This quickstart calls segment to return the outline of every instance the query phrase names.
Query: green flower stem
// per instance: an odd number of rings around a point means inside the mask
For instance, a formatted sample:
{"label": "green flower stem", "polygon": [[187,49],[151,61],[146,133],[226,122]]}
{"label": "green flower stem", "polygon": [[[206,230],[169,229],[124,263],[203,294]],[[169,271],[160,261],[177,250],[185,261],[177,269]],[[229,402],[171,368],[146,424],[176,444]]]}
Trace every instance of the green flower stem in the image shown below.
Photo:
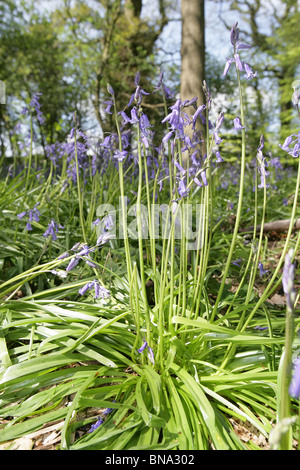
{"label": "green flower stem", "polygon": [[[156,259],[156,251],[155,232],[156,228],[155,227],[155,214],[151,212],[151,216],[149,217],[150,237],[150,245],[151,257],[153,276],[154,288],[155,304],[159,303],[158,302],[158,288],[159,280],[157,264]],[[159,172],[158,169],[155,176],[154,183],[152,201],[152,207],[154,211],[157,185],[157,180]],[[148,210],[150,213],[150,209],[148,206]],[[146,160],[145,163],[146,165]]]}
{"label": "green flower stem", "polygon": [[[251,269],[250,278],[248,284],[247,294],[245,300],[245,305],[248,305],[251,296],[253,291],[253,288],[258,268],[259,257],[261,249],[263,235],[263,231],[265,219],[266,201],[266,183],[265,176],[263,176],[264,180],[264,190],[263,211],[262,216],[260,233],[259,240],[257,248],[255,246],[256,237],[257,215],[257,171],[255,181],[256,185],[255,206],[255,218],[253,240],[253,250],[255,250],[254,261],[252,264]],[[220,369],[223,369],[234,354],[238,345],[230,343],[224,356],[223,362]],[[243,325],[246,313],[246,309],[244,309],[238,323],[236,330],[239,331],[241,330]],[[247,265],[244,275],[243,279],[245,279],[246,274],[248,270],[251,258],[251,254],[250,254]],[[237,294],[237,292],[231,304],[232,305]],[[240,282],[239,288],[242,284]],[[228,308],[227,314],[229,310]]]}
{"label": "green flower stem", "polygon": [[[298,199],[300,182],[300,157],[298,160],[298,171],[294,199],[289,228],[284,246],[280,259],[274,272],[265,289],[265,290],[252,311],[249,315],[242,328],[241,331],[245,331],[245,330],[249,324],[256,312],[269,296],[271,292],[275,282],[280,269],[284,261],[285,256],[288,250],[292,232],[298,203]],[[279,279],[278,283],[281,281]]]}
{"label": "green flower stem", "polygon": [[[290,417],[291,413],[290,404],[291,406],[291,400],[289,394],[289,385],[291,378],[292,345],[293,339],[293,308],[289,307],[289,302],[287,302],[286,316],[285,333],[285,343],[283,353],[281,370],[279,383],[280,389],[280,399],[278,405],[278,418],[279,422],[283,422],[283,420]],[[282,435],[280,442],[280,450],[292,450],[291,435],[290,429]]]}
{"label": "green flower stem", "polygon": [[[245,128],[241,129],[242,137],[242,144],[241,161],[240,178],[239,197],[235,225],[230,248],[227,260],[223,274],[218,294],[211,316],[210,321],[213,322],[216,315],[223,292],[231,262],[237,239],[241,215],[242,208],[244,187],[245,171],[246,144],[246,139]],[[242,88],[239,70],[236,64],[236,69],[238,85],[239,89],[240,109],[241,115],[241,123],[243,127],[245,124],[243,98]]]}
{"label": "green flower stem", "polygon": [[[126,260],[128,281],[129,283],[132,276],[132,264],[129,245],[127,229],[127,217],[126,219],[127,208],[125,202],[124,179],[123,162],[119,161],[118,163],[119,177],[119,183],[120,189],[122,218],[121,221],[123,230],[124,244]],[[114,114],[117,131],[118,136],[119,140],[119,150],[122,151],[122,142],[121,135],[117,113],[116,105],[114,100]]]}
{"label": "green flower stem", "polygon": [[[204,247],[207,243],[207,215],[206,217],[207,205],[203,200],[206,200],[207,192],[202,190],[201,193],[201,207],[202,207],[198,235],[199,246],[197,246],[195,263],[194,272],[194,279],[196,279],[194,288],[193,301],[191,309],[191,312],[194,312],[195,319],[199,316],[199,312],[201,297],[200,292],[201,294],[205,277],[206,276],[202,274],[205,273],[203,268],[205,260],[204,259]],[[200,242],[203,244],[200,246]]]}
{"label": "green flower stem", "polygon": [[32,157],[33,139],[33,122],[32,115],[31,113],[30,128],[30,148],[29,155],[27,172],[26,179],[25,190],[24,199],[24,203],[26,203],[27,198],[27,194],[29,186],[30,173],[31,169],[32,161]]}
{"label": "green flower stem", "polygon": [[[169,230],[168,239],[167,237],[168,223],[165,224],[165,232],[163,235],[163,246],[161,267],[160,280],[160,286],[158,310],[158,332],[159,338],[157,356],[156,360],[160,363],[161,372],[162,370],[163,372],[165,363],[164,352],[164,335],[165,321],[164,304],[166,296],[166,288],[168,272],[168,269],[170,262],[174,262],[175,240],[174,233],[176,216],[180,210],[182,199],[179,202],[175,212],[172,217],[172,221]],[[173,325],[172,318],[174,316],[173,309],[174,287],[175,281],[174,263],[171,267],[171,274],[169,282],[171,291],[169,310],[168,317],[169,322],[167,328],[171,335],[175,334],[176,325]],[[170,202],[169,208],[171,208],[171,200]],[[169,255],[171,252],[171,257],[169,260]]]}
{"label": "green flower stem", "polygon": [[[265,176],[263,176],[264,180],[263,203],[263,209],[261,223],[260,233],[257,247],[253,246],[253,248],[255,251],[255,260],[252,265],[252,269],[250,279],[248,285],[247,296],[246,294],[245,304],[247,305],[253,292],[253,288],[258,269],[259,258],[261,251],[263,236],[263,232],[265,220],[266,204],[267,195],[266,188],[266,183]],[[240,320],[238,330],[242,324],[244,319],[245,309],[242,316]],[[254,242],[255,244],[256,223],[254,227],[255,231],[254,236]],[[256,207],[256,213],[257,211],[257,205]]]}
{"label": "green flower stem", "polygon": [[[171,154],[171,146],[170,141],[169,139],[167,144],[168,146],[168,154],[169,158],[168,162],[169,168],[169,183],[170,199],[172,198],[173,186],[173,168]],[[163,86],[161,86],[161,90],[163,98],[164,108],[165,116],[167,116],[168,112],[167,107],[167,103],[164,91]],[[166,131],[168,132],[169,130],[168,123],[166,123]]]}
{"label": "green flower stem", "polygon": [[[213,187],[211,167],[210,162],[212,154],[211,154],[213,143],[213,136],[210,140],[209,129],[209,114],[206,107],[206,149],[208,161],[207,178],[208,182],[208,186],[205,186],[204,191],[204,237],[201,249],[201,261],[198,272],[197,291],[196,299],[198,300],[195,315],[197,318],[200,304],[200,297],[199,293],[201,293],[203,288],[208,262],[213,231],[213,195],[212,191]],[[203,232],[201,232],[202,237]]]}
{"label": "green flower stem", "polygon": [[[10,299],[20,287],[21,287],[27,282],[33,279],[38,276],[42,273],[54,268],[60,265],[62,261],[63,260],[58,260],[60,261],[46,263],[45,265],[45,269],[41,269],[37,272],[33,272],[32,271],[37,268],[31,268],[33,269],[29,270],[2,284],[0,287],[2,287],[11,283],[12,282],[17,282],[15,285],[6,289],[0,294],[1,296],[2,297],[9,293],[9,297],[3,302],[10,300]],[[22,279],[23,280],[19,282],[18,281]],[[30,272],[32,272],[33,273],[31,275]],[[37,267],[41,268],[41,266]],[[13,289],[13,294],[12,292]]]}
{"label": "green flower stem", "polygon": [[144,251],[142,222],[141,203],[142,191],[143,173],[143,169],[142,154],[140,140],[140,133],[139,126],[137,126],[138,153],[139,163],[139,171],[138,190],[136,208],[136,215],[138,231],[139,262],[140,266],[140,275],[142,296],[144,301],[145,317],[146,327],[147,331],[146,340],[150,348],[152,343],[151,334],[151,325],[149,311],[149,307],[147,299],[146,286],[144,268]]}
{"label": "green flower stem", "polygon": [[49,175],[47,179],[47,181],[44,188],[41,192],[41,194],[38,198],[38,201],[41,197],[41,204],[43,204],[45,199],[48,192],[48,190],[51,184],[53,172],[53,162],[54,161],[50,160],[50,170]]}
{"label": "green flower stem", "polygon": [[258,216],[257,218],[258,210],[258,195],[257,186],[258,182],[257,175],[257,171],[255,171],[255,180],[254,185],[255,189],[254,208],[254,222],[253,233],[252,248],[250,251],[246,267],[242,278],[230,304],[227,310],[226,315],[228,315],[230,311],[233,306],[242,286],[243,286],[247,276],[249,268],[250,267],[253,255],[255,256],[254,249],[255,251],[256,233],[256,229],[258,221]]}
{"label": "green flower stem", "polygon": [[38,266],[35,266],[29,269],[5,282],[0,285],[0,289],[10,285],[10,284],[17,283],[13,286],[6,289],[0,293],[1,297],[5,295],[13,289],[18,288],[30,280],[34,278],[42,273],[53,269],[70,260],[77,255],[73,255],[62,259],[56,259]]}
{"label": "green flower stem", "polygon": [[[146,151],[144,144],[143,146],[144,164],[145,180],[145,184],[147,203],[148,225],[150,241],[150,246],[151,260],[153,271],[154,278],[155,278],[156,266],[156,258],[155,245],[154,232],[155,228],[153,224],[152,217],[151,205],[150,186],[148,171]],[[156,183],[157,181],[157,174],[156,174],[154,183],[153,188],[153,204],[155,201],[155,195],[157,187]]]}
{"label": "green flower stem", "polygon": [[[135,362],[135,353],[138,345],[140,341],[140,317],[141,319],[140,304],[138,296],[139,289],[138,291],[137,274],[137,268],[136,263],[134,263],[132,277],[130,284],[130,305],[133,317],[136,330],[135,331],[135,341],[131,352],[131,356],[132,362]],[[144,357],[142,354],[142,358]]]}
{"label": "green flower stem", "polygon": [[76,165],[77,185],[78,195],[79,209],[80,221],[83,237],[85,243],[87,243],[87,239],[86,235],[84,218],[83,207],[83,188],[81,188],[78,157],[77,150],[77,120],[76,111],[74,116],[75,124],[74,141],[75,147],[75,159]]}

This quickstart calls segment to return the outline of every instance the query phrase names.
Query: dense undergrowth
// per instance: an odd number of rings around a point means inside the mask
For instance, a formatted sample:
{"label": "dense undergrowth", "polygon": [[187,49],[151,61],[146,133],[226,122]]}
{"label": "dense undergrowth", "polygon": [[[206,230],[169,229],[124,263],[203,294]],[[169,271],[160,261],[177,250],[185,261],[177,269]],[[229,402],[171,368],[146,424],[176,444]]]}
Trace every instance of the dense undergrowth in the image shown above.
{"label": "dense undergrowth", "polygon": [[[48,145],[45,165],[34,154],[33,123],[36,117],[43,120],[37,94],[22,115],[30,117],[31,136],[23,170],[19,172],[15,161],[0,181],[0,205],[2,228],[0,235],[0,344],[1,362],[0,389],[1,443],[9,443],[55,422],[61,422],[59,449],[87,450],[91,449],[112,450],[176,449],[187,450],[230,449],[241,450],[262,448],[252,439],[245,442],[234,429],[237,423],[249,424],[263,438],[267,448],[291,449],[297,445],[299,429],[299,390],[291,390],[291,365],[299,356],[299,304],[294,288],[298,281],[292,260],[296,257],[300,239],[292,224],[296,216],[299,184],[299,135],[291,135],[274,156],[268,153],[268,144],[261,136],[256,155],[249,155],[246,150],[247,124],[243,106],[243,80],[251,79],[255,72],[240,57],[248,47],[240,42],[237,24],[230,31],[234,54],[225,67],[235,64],[240,95],[240,116],[235,119],[232,130],[240,136],[240,158],[233,162],[222,140],[223,113],[212,123],[213,100],[205,83],[206,103],[170,101],[161,76],[155,91],[160,90],[165,103],[165,137],[158,143],[143,108],[144,92],[137,76],[133,94],[127,109],[118,111],[113,89],[109,85],[105,111],[115,117],[115,129],[95,147],[77,126],[76,117],[67,142]],[[263,223],[283,219],[292,220],[284,236],[262,232]],[[198,120],[204,130],[201,136]]]}

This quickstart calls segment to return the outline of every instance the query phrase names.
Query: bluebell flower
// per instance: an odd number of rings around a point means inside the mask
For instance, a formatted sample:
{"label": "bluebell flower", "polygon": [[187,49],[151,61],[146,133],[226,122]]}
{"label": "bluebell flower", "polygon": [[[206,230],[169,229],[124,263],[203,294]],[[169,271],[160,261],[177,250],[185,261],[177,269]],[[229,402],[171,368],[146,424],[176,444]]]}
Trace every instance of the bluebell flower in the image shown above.
{"label": "bluebell flower", "polygon": [[[90,253],[94,251],[95,251],[96,247],[89,248],[86,244],[78,243],[77,243],[72,247],[72,251],[77,251],[77,253],[74,258],[71,259],[66,270],[66,271],[70,271],[71,270],[78,265],[79,261],[82,260],[89,266],[96,269],[98,266],[90,257]],[[61,259],[63,259],[62,256],[64,255],[61,255]]]}
{"label": "bluebell flower", "polygon": [[222,140],[218,134],[217,130],[216,129],[213,133],[214,138],[216,146],[217,145],[221,145],[219,144],[223,141]]}
{"label": "bluebell flower", "polygon": [[237,118],[234,118],[233,123],[234,121],[234,129],[237,130],[241,130],[245,128],[245,126],[243,126],[239,117],[235,117]]}
{"label": "bluebell flower", "polygon": [[243,65],[240,59],[239,54],[235,53],[237,54],[234,54],[234,59],[237,66],[240,71],[243,71]]}
{"label": "bluebell flower", "polygon": [[99,266],[89,258],[87,257],[83,257],[85,258],[82,258],[88,266],[93,268],[95,269]]}
{"label": "bluebell flower", "polygon": [[237,42],[239,39],[239,35],[238,22],[236,22],[232,27],[230,33],[230,40],[232,45],[235,46]]}
{"label": "bluebell flower", "polygon": [[267,275],[268,271],[264,269],[263,264],[264,263],[259,262],[258,265],[260,272],[260,277],[263,277],[266,273]]}
{"label": "bluebell flower", "polygon": [[[95,174],[98,163],[92,147],[86,135],[79,129],[72,128],[67,138],[66,142],[51,144],[53,145],[46,146],[46,154],[56,166],[58,165],[60,160],[65,156],[67,157],[67,176],[75,183],[77,182],[76,159],[76,151],[79,165],[79,171],[84,177],[86,172],[90,172],[91,168],[90,155],[93,155],[92,162],[92,174]],[[76,150],[75,147],[75,131],[76,133]]]}
{"label": "bluebell flower", "polygon": [[66,258],[70,256],[68,252],[64,252],[64,253],[60,255],[57,259],[62,259]]}
{"label": "bluebell flower", "polygon": [[227,74],[229,70],[232,63],[235,62],[234,58],[227,58],[226,60],[225,67],[223,73],[224,78]]}
{"label": "bluebell flower", "polygon": [[155,87],[153,91],[153,93],[159,90],[161,90],[167,100],[168,99],[173,98],[175,94],[163,83],[163,72],[161,72],[160,75],[159,80]]}
{"label": "bluebell flower", "polygon": [[[53,240],[57,240],[57,235],[55,234],[59,232],[58,231],[59,228],[56,222],[52,219],[48,226],[47,230],[45,231],[43,235],[44,237],[51,236]],[[60,228],[63,228],[61,225]]]}
{"label": "bluebell flower", "polygon": [[221,156],[220,152],[219,151],[215,151],[215,154],[217,163],[220,163],[224,161],[222,157]]}
{"label": "bluebell flower", "polygon": [[71,259],[66,269],[66,271],[70,271],[75,267],[77,266],[79,262],[79,257],[78,259],[75,255],[75,257]]}
{"label": "bluebell flower", "polygon": [[300,397],[300,358],[298,358],[294,361],[293,366],[292,379],[289,386],[289,395],[294,398],[299,399]]}
{"label": "bluebell flower", "polygon": [[203,187],[202,183],[200,181],[197,177],[194,177],[193,180],[196,184],[198,186]]}
{"label": "bluebell flower", "polygon": [[126,150],[117,150],[114,155],[114,159],[115,157],[119,162],[123,162],[126,157],[127,157],[128,153]]}
{"label": "bluebell flower", "polygon": [[148,350],[147,354],[150,361],[153,365],[155,364],[155,360],[154,353],[153,349],[150,347],[147,348]]}
{"label": "bluebell flower", "polygon": [[202,170],[200,174],[204,185],[207,186],[208,186],[208,183],[206,174],[206,170]]}
{"label": "bluebell flower", "polygon": [[94,431],[103,424],[104,421],[103,420],[101,417],[99,417],[96,422],[97,423],[94,423],[91,427],[88,432],[90,433]]}
{"label": "bluebell flower", "polygon": [[39,123],[42,124],[46,121],[45,120],[42,113],[40,109],[41,107],[40,103],[39,102],[39,96],[43,95],[41,94],[43,93],[34,93],[31,100],[29,104],[29,106],[35,109]]}
{"label": "bluebell flower", "polygon": [[150,361],[154,364],[155,364],[154,353],[152,348],[148,346],[148,344],[144,338],[143,345],[138,349],[138,353],[143,353],[144,350],[147,349],[147,354]]}
{"label": "bluebell flower", "polygon": [[198,118],[202,113],[205,110],[206,106],[204,105],[200,105],[197,109],[193,116],[192,117],[193,121],[193,125],[194,127]]}
{"label": "bluebell flower", "polygon": [[223,76],[226,76],[232,63],[235,62],[237,67],[240,71],[244,71],[248,80],[257,76],[257,72],[254,73],[250,65],[242,61],[240,57],[238,51],[251,48],[251,46],[247,44],[243,43],[239,40],[239,36],[238,21],[233,26],[230,33],[230,38],[231,42],[234,47],[234,58],[227,58],[226,61],[225,67],[223,72]]}
{"label": "bluebell flower", "polygon": [[243,63],[243,67],[246,74],[246,78],[249,80],[256,77],[257,76],[257,72],[253,72],[253,71],[250,65],[246,63]]}
{"label": "bluebell flower", "polygon": [[[300,153],[300,132],[299,130],[298,134],[293,134],[287,137],[285,140],[283,145],[279,144],[280,147],[286,152],[294,158],[295,158],[299,157]],[[293,144],[294,144],[294,148],[289,147]],[[295,137],[295,139],[292,138]]]}
{"label": "bluebell flower", "polygon": [[[204,124],[206,124],[205,117],[200,113],[204,109],[203,105],[197,109],[193,117],[183,110],[190,105],[196,108],[197,97],[190,100],[181,101],[179,98],[169,109],[172,111],[160,122],[164,123],[168,123],[170,127],[167,133],[162,140],[162,144],[164,144],[173,137],[174,137],[171,143],[171,154],[174,154],[176,139],[182,141],[182,153],[187,150],[196,148],[201,141],[201,137],[199,131],[195,132],[195,124],[198,116],[199,117],[204,120]],[[189,125],[193,131],[192,135],[188,132],[184,131]]]}
{"label": "bluebell flower", "polygon": [[208,86],[207,85],[206,81],[204,79],[202,87],[205,97],[207,110],[208,109],[209,111],[211,108],[212,99],[211,97],[211,93]]}
{"label": "bluebell flower", "polygon": [[112,114],[112,112],[111,108],[113,107],[114,103],[115,102],[111,99],[109,100],[103,101],[103,103],[106,107],[105,106],[104,112],[108,114]]}
{"label": "bluebell flower", "polygon": [[172,131],[174,130],[170,131],[163,137],[162,142],[165,143],[174,135],[174,131]]}
{"label": "bluebell flower", "polygon": [[186,172],[185,168],[184,170],[183,167],[178,163],[180,162],[174,161],[174,164],[176,167],[184,177],[186,173]]}
{"label": "bluebell flower", "polygon": [[290,249],[288,253],[286,254],[285,259],[283,271],[282,280],[283,290],[286,296],[289,308],[293,308],[293,307],[296,297],[294,286],[295,265],[292,261],[294,254],[294,250]]}
{"label": "bluebell flower", "polygon": [[142,353],[148,345],[149,344],[145,341],[147,340],[144,340],[142,346],[138,349],[138,353]]}
{"label": "bluebell flower", "polygon": [[32,230],[31,222],[34,220],[36,222],[38,222],[40,219],[41,214],[37,208],[37,207],[39,204],[40,203],[36,203],[33,208],[26,211],[20,212],[22,213],[17,214],[18,219],[20,220],[24,218],[27,215],[28,218],[25,229],[28,231]]}
{"label": "bluebell flower", "polygon": [[149,148],[150,142],[151,139],[153,134],[151,130],[152,124],[151,126],[148,118],[146,114],[142,113],[139,120],[139,124],[141,135],[141,140],[143,144],[144,144],[146,148]]}
{"label": "bluebell flower", "polygon": [[113,229],[114,223],[112,215],[109,214],[105,216],[104,221],[104,229],[107,231],[111,229],[112,227]]}
{"label": "bluebell flower", "polygon": [[268,188],[270,184],[266,184],[266,177],[269,176],[270,172],[265,169],[268,167],[268,163],[262,152],[262,150],[264,146],[264,139],[263,135],[261,135],[260,140],[260,144],[257,151],[257,157],[258,163],[259,165],[258,170],[260,174],[261,181],[259,185],[258,184],[258,188],[264,188],[264,187]]}
{"label": "bluebell flower", "polygon": [[[98,417],[96,423],[93,424],[89,430],[89,434],[90,433],[94,431],[102,425],[104,421],[102,417]],[[113,410],[114,412],[114,408],[107,408],[103,410],[101,414],[105,416],[106,416],[112,412]],[[115,402],[115,400],[112,401]]]}
{"label": "bluebell flower", "polygon": [[113,96],[114,96],[114,91],[112,87],[108,82],[107,84],[107,89],[109,94]]}
{"label": "bluebell flower", "polygon": [[231,264],[232,264],[239,267],[241,266],[240,264],[243,259],[242,258],[238,258],[238,259],[231,262]]}
{"label": "bluebell flower", "polygon": [[134,93],[132,94],[129,102],[127,106],[130,107],[134,101],[139,105],[141,104],[143,95],[147,95],[151,94],[147,92],[141,88],[139,84],[140,80],[140,72],[137,72],[134,83],[135,83],[136,89]]}
{"label": "bluebell flower", "polygon": [[86,284],[80,289],[79,288],[79,293],[80,295],[84,295],[88,290],[90,290],[94,289],[94,298],[97,299],[100,297],[103,299],[109,298],[110,296],[110,291],[104,287],[100,285],[98,281],[94,279],[94,281],[89,282]]}
{"label": "bluebell flower", "polygon": [[80,248],[80,252],[79,250],[77,256],[88,256],[90,252],[94,251],[94,249],[93,248],[89,248],[87,244],[83,244],[82,248],[81,246]]}
{"label": "bluebell flower", "polygon": [[221,112],[218,117],[217,120],[215,128],[215,130],[218,130],[222,125],[224,121],[224,114],[225,113]]}
{"label": "bluebell flower", "polygon": [[114,238],[114,234],[112,234],[106,231],[104,231],[98,238],[96,244],[98,246],[100,246],[104,244],[111,239]]}
{"label": "bluebell flower", "polygon": [[82,244],[79,242],[78,242],[70,249],[73,251],[77,251],[81,248]]}
{"label": "bluebell flower", "polygon": [[178,192],[181,198],[187,197],[190,191],[190,188],[186,187],[184,180],[185,179],[180,179],[179,183],[178,184]]}

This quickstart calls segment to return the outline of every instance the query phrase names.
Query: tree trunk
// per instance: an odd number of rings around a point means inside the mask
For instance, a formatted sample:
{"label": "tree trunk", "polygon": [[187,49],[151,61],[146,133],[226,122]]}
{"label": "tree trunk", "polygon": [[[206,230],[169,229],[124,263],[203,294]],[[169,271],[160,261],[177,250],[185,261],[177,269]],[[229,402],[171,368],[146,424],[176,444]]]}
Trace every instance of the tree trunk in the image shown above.
{"label": "tree trunk", "polygon": [[205,79],[205,0],[181,0],[182,28],[181,57],[181,77],[180,94],[182,100],[191,99],[198,96],[198,105],[204,103],[204,96],[202,86]]}
{"label": "tree trunk", "polygon": [[[205,0],[181,0],[182,29],[181,42],[181,71],[180,94],[181,100],[189,100],[195,97],[198,97],[197,105],[199,106],[204,103],[204,93],[202,87],[205,76]],[[199,130],[203,132],[203,128],[198,120],[197,125],[199,126]],[[205,151],[205,145],[200,149],[202,155]],[[188,155],[184,155],[185,160]],[[187,111],[193,113],[193,110]]]}

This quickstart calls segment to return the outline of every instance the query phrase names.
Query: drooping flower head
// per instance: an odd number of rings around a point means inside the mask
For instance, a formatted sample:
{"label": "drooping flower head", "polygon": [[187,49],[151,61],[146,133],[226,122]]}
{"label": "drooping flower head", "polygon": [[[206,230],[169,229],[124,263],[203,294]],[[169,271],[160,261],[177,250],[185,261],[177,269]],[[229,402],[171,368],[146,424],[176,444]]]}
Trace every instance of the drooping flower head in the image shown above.
{"label": "drooping flower head", "polygon": [[62,226],[58,226],[58,225],[53,218],[48,226],[47,230],[45,231],[43,235],[44,237],[51,236],[54,241],[57,240],[57,235],[59,228],[65,228]]}
{"label": "drooping flower head", "polygon": [[233,57],[226,59],[225,67],[223,72],[223,76],[226,76],[230,68],[231,64],[235,62],[237,67],[240,72],[244,71],[246,74],[246,78],[249,80],[256,77],[257,73],[253,71],[250,65],[242,61],[238,51],[251,48],[251,45],[246,44],[241,42],[239,38],[239,34],[238,21],[231,27],[230,38],[231,43],[234,49]]}
{"label": "drooping flower head", "polygon": [[260,272],[260,277],[263,277],[266,273],[267,275],[268,271],[264,269],[263,263],[261,262],[259,262],[258,265]]}
{"label": "drooping flower head", "polygon": [[[299,157],[300,153],[300,132],[299,130],[298,134],[293,134],[287,137],[284,142],[283,145],[279,144],[282,150],[283,150],[293,157],[295,158]],[[293,148],[290,147],[293,145]]]}
{"label": "drooping flower head", "polygon": [[79,288],[79,293],[80,295],[84,295],[88,290],[90,290],[94,289],[94,298],[97,299],[99,298],[106,299],[110,297],[110,291],[103,286],[101,286],[97,280],[95,280],[85,284],[80,290]]}
{"label": "drooping flower head", "polygon": [[134,83],[136,87],[136,89],[134,93],[132,94],[129,102],[127,106],[130,107],[131,107],[134,101],[138,106],[142,103],[143,95],[147,95],[151,94],[142,89],[139,83],[140,83],[140,72],[137,72]]}
{"label": "drooping flower head", "polygon": [[175,94],[164,84],[163,79],[163,72],[161,72],[159,78],[158,82],[155,87],[153,91],[153,93],[158,91],[161,90],[166,99],[168,99],[173,98]]}
{"label": "drooping flower head", "polygon": [[245,128],[245,126],[243,126],[239,117],[235,117],[233,121],[234,125],[234,129],[237,130],[241,130]]}
{"label": "drooping flower head", "polygon": [[299,399],[300,399],[300,358],[297,358],[294,362],[293,364],[292,379],[289,386],[289,395],[294,398]]}
{"label": "drooping flower head", "polygon": [[[90,433],[94,431],[102,425],[104,421],[102,417],[99,417],[98,416],[96,423],[94,423],[91,427],[88,432]],[[111,413],[115,409],[111,408],[105,408],[102,412],[102,416],[104,415],[104,417]],[[114,401],[115,403],[115,400]]]}
{"label": "drooping flower head", "polygon": [[28,217],[25,229],[28,231],[32,230],[31,222],[34,220],[36,222],[38,222],[40,219],[41,214],[37,208],[37,207],[39,204],[40,203],[36,203],[33,208],[26,211],[20,212],[22,213],[17,214],[18,219],[20,220],[24,218],[27,214],[27,218]]}
{"label": "drooping flower head", "polygon": [[150,361],[151,362],[154,364],[155,362],[153,349],[150,347],[148,345],[147,341],[144,339],[142,346],[138,349],[138,353],[142,354],[144,350],[147,349],[147,354]]}
{"label": "drooping flower head", "polygon": [[293,262],[292,262],[294,254],[294,250],[290,249],[288,253],[287,253],[285,257],[285,261],[283,271],[282,280],[283,290],[286,296],[287,300],[288,307],[292,309],[296,298],[296,292],[295,294],[294,284],[295,266]]}
{"label": "drooping flower head", "polygon": [[239,35],[238,22],[236,22],[232,27],[230,33],[230,40],[232,45],[235,46],[237,42],[239,39]]}
{"label": "drooping flower head", "polygon": [[29,108],[36,111],[38,120],[40,124],[43,124],[45,121],[42,111],[40,110],[41,106],[41,105],[39,102],[39,98],[42,94],[43,93],[39,93],[35,92],[36,93],[33,93],[31,100],[29,104],[29,107],[24,107],[21,112],[21,114],[25,116],[26,115],[28,114],[30,110]]}
{"label": "drooping flower head", "polygon": [[266,177],[270,175],[270,173],[267,169],[268,165],[268,161],[267,163],[266,158],[263,154],[262,150],[264,147],[264,137],[265,136],[261,135],[260,140],[260,144],[258,148],[257,153],[258,169],[260,176],[261,181],[259,185],[258,184],[258,188],[264,188],[264,187],[268,188],[269,186],[270,185],[266,183]]}

